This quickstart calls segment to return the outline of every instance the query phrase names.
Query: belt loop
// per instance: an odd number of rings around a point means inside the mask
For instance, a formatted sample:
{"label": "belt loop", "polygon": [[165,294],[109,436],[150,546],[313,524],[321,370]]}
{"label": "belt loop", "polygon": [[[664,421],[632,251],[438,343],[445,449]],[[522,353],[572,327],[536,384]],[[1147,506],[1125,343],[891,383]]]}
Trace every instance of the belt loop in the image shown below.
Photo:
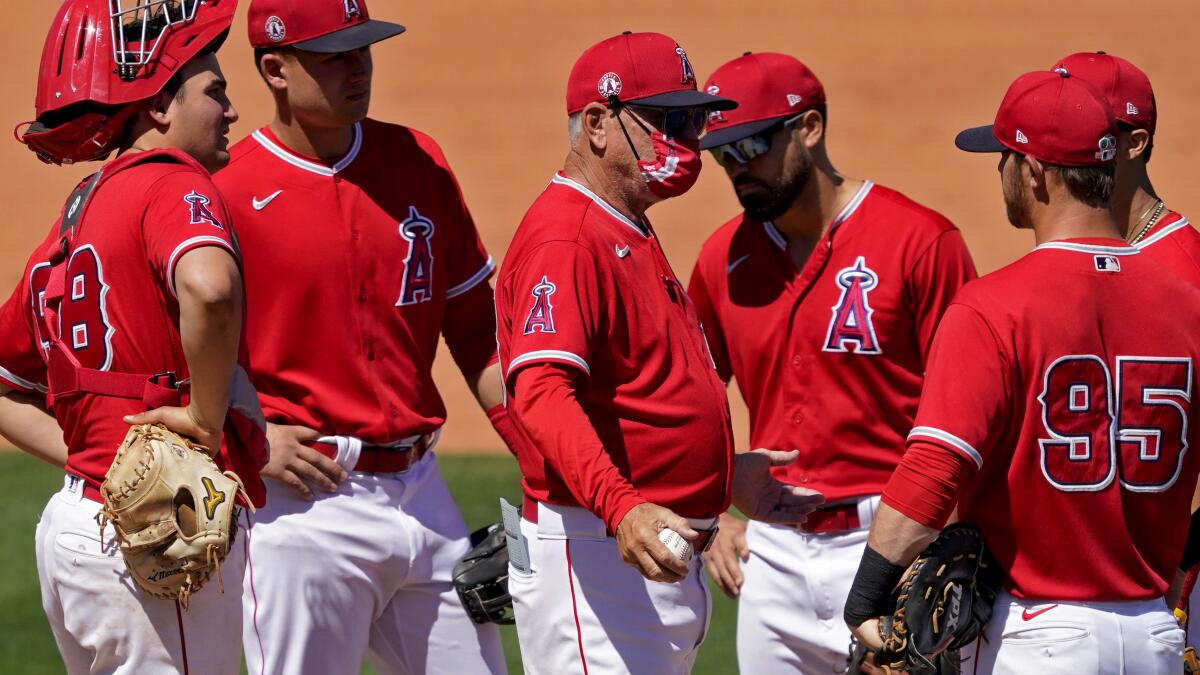
{"label": "belt loop", "polygon": [[880,501],[880,495],[872,495],[860,499],[857,504],[858,510],[860,528],[866,530],[870,529]]}
{"label": "belt loop", "polygon": [[360,438],[349,436],[324,436],[317,439],[317,442],[337,446],[337,454],[334,461],[349,473],[354,472],[362,453],[363,444]]}

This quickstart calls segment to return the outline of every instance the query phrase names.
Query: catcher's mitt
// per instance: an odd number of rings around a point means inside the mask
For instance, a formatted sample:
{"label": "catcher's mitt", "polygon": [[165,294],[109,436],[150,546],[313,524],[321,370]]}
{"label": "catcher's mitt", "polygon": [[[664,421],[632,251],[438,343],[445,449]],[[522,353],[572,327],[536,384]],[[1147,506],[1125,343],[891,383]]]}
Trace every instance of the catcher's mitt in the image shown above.
{"label": "catcher's mitt", "polygon": [[124,560],[132,578],[141,589],[155,597],[176,600],[186,607],[189,596],[200,589],[216,571],[220,582],[220,564],[232,545],[236,529],[234,521],[235,499],[245,493],[240,480],[232,471],[222,473],[204,448],[159,425],[136,425],[131,427],[118,451],[101,487],[103,506],[97,518],[102,532],[106,524],[113,524]]}
{"label": "catcher's mitt", "polygon": [[966,523],[956,523],[946,528],[909,568],[896,590],[894,615],[881,619],[880,630],[884,645],[875,655],[875,664],[888,668],[913,672],[935,672],[947,665],[941,655],[968,645],[978,636],[991,616],[993,605],[1001,587],[1003,575],[998,563],[987,549],[980,530]]}
{"label": "catcher's mitt", "polygon": [[509,558],[504,528],[499,522],[473,532],[470,538],[473,548],[453,569],[452,580],[464,606],[473,620],[480,624],[491,622],[502,624],[514,624],[511,596],[508,591],[508,576]]}
{"label": "catcher's mitt", "polygon": [[1200,674],[1200,658],[1198,658],[1196,649],[1191,646],[1186,646],[1184,653],[1184,671],[1185,675],[1193,675]]}

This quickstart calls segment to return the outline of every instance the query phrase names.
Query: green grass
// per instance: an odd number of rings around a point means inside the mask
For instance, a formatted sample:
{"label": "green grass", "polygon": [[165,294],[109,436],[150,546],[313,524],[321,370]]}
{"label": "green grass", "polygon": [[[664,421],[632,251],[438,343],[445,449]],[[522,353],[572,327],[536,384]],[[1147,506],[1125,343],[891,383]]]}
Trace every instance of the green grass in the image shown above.
{"label": "green grass", "polygon": [[[6,675],[37,675],[63,672],[63,668],[41,606],[33,544],[34,532],[39,515],[49,496],[62,486],[61,471],[19,453],[0,452],[0,531],[6,534],[0,546],[0,599],[0,654],[0,671]],[[438,460],[444,476],[470,527],[475,529],[498,519],[498,498],[503,496],[516,503],[520,496],[519,477],[515,461],[507,456],[440,456]],[[695,674],[736,673],[735,644],[735,604],[713,587],[714,605],[712,625],[696,665]],[[514,626],[501,627],[510,674],[521,673],[520,656]]]}

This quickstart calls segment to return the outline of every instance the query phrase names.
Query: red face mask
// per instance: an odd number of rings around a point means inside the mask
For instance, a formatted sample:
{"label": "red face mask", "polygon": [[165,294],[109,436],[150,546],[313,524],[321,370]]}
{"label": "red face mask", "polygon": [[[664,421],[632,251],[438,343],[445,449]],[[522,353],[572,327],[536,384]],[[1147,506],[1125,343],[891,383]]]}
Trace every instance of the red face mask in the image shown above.
{"label": "red face mask", "polygon": [[638,160],[638,166],[652,193],[661,198],[666,199],[679,196],[685,193],[695,184],[702,168],[702,164],[698,139],[680,139],[667,136],[661,132],[655,130],[650,133],[655,155],[654,161]]}

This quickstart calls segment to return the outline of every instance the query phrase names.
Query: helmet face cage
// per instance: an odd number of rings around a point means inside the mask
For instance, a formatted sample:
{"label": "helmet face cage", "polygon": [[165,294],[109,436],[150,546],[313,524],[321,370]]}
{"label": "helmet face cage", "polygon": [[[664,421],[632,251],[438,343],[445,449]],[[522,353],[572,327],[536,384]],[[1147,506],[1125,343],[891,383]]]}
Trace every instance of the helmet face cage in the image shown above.
{"label": "helmet face cage", "polygon": [[192,21],[202,0],[109,0],[114,64],[118,75],[123,81],[130,81],[136,78],[143,67],[152,62],[163,39],[174,26]]}

